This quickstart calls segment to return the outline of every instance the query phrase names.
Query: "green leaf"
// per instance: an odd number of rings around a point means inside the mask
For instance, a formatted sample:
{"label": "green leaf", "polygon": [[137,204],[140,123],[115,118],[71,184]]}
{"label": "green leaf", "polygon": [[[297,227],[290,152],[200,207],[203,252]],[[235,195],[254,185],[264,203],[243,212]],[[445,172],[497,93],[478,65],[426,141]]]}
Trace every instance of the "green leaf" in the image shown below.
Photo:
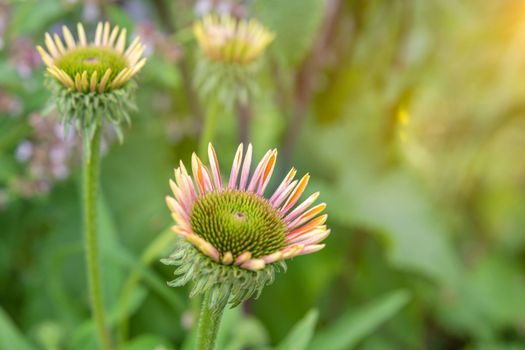
{"label": "green leaf", "polygon": [[33,0],[29,1],[20,2],[16,8],[12,17],[12,23],[10,27],[10,30],[20,36],[32,34],[43,31],[47,25],[66,13],[68,8],[61,1],[49,0],[38,1]]}
{"label": "green leaf", "polygon": [[298,322],[292,329],[285,339],[281,342],[277,348],[277,350],[301,350],[306,349],[312,338],[314,331],[315,326],[317,322],[318,316],[318,311],[314,309],[308,312],[305,317]]}
{"label": "green leaf", "polygon": [[225,310],[225,311],[217,339],[217,348],[222,350],[240,350],[248,348],[257,348],[266,345],[268,342],[268,335],[266,330],[262,324],[257,319],[242,312],[242,308],[236,307],[235,308]]}
{"label": "green leaf", "polygon": [[327,329],[315,336],[309,349],[315,349],[346,350],[351,349],[385,322],[391,318],[403,308],[408,302],[410,298],[409,293],[403,290],[398,290],[387,295],[362,307],[358,311],[348,310],[332,325]]}
{"label": "green leaf", "polygon": [[30,350],[35,348],[26,341],[23,336],[13,323],[9,316],[1,307],[0,309],[0,349],[5,349]]}

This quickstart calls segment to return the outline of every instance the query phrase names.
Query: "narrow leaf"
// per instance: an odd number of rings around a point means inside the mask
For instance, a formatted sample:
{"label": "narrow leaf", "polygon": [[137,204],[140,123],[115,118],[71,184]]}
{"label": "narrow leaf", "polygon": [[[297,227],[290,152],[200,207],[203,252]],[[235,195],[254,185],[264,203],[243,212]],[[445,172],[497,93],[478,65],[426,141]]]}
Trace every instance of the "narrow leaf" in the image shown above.
{"label": "narrow leaf", "polygon": [[308,349],[312,350],[317,349],[344,350],[351,349],[385,322],[391,318],[396,314],[408,303],[410,296],[408,292],[404,290],[398,290],[367,304],[357,310],[348,310],[332,325],[322,332],[316,335]]}
{"label": "narrow leaf", "polygon": [[318,311],[314,309],[308,312],[305,317],[298,322],[292,329],[285,339],[281,342],[277,348],[277,350],[302,350],[306,349],[313,335],[314,329],[317,322],[318,316]]}

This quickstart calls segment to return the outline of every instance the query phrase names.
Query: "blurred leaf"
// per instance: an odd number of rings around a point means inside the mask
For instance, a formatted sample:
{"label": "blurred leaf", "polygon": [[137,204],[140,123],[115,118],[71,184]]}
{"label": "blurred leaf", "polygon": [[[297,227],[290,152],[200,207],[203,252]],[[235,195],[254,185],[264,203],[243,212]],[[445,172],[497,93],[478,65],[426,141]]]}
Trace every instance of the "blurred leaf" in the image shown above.
{"label": "blurred leaf", "polygon": [[318,311],[314,309],[309,311],[304,318],[299,321],[292,329],[283,341],[278,345],[277,350],[302,350],[306,349],[312,338],[317,321],[318,317]]}
{"label": "blurred leaf", "polygon": [[[12,22],[9,29],[17,35],[28,35],[43,31],[47,26],[50,23],[66,13],[65,2],[53,0],[28,0],[21,2],[15,8],[12,18]],[[39,33],[43,36],[43,33]]]}
{"label": "blurred leaf", "polygon": [[310,345],[309,349],[347,350],[352,348],[369,335],[385,322],[391,318],[403,308],[407,304],[410,299],[410,295],[405,290],[401,290],[390,293],[379,299],[359,308],[357,311],[353,310],[348,310],[332,325],[317,334]]}
{"label": "blurred leaf", "polygon": [[300,63],[315,40],[324,12],[326,0],[289,0],[285,1],[277,0],[264,0],[255,3],[256,11],[259,15],[263,23],[276,33],[275,42],[272,44],[274,52],[284,57],[287,62],[292,65],[296,65]]}
{"label": "blurred leaf", "polygon": [[156,83],[160,84],[166,88],[176,88],[179,84],[180,80],[179,73],[177,69],[177,66],[157,56],[153,56],[148,59],[148,64],[144,68],[144,75],[145,75]]}
{"label": "blurred leaf", "polygon": [[442,307],[438,309],[438,313],[445,321],[449,327],[465,331],[479,339],[494,339],[500,330],[510,327],[518,327],[525,320],[523,312],[525,308],[525,280],[521,266],[497,255],[485,256],[471,270],[467,272],[461,284],[454,290],[450,291],[448,297],[443,300]]}
{"label": "blurred leaf", "polygon": [[33,350],[35,349],[29,342],[25,340],[23,335],[22,335],[2,308],[0,308],[0,349],[5,350],[9,350],[13,349],[20,350]]}
{"label": "blurred leaf", "polygon": [[0,60],[0,84],[1,85],[3,90],[6,86],[15,86],[20,84],[20,77],[17,73],[16,70],[8,60]]}
{"label": "blurred leaf", "polygon": [[240,350],[248,348],[257,347],[267,344],[268,340],[268,335],[263,325],[253,317],[245,314],[240,306],[232,309],[228,308],[225,310],[222,321],[217,340],[217,349],[230,350]]}

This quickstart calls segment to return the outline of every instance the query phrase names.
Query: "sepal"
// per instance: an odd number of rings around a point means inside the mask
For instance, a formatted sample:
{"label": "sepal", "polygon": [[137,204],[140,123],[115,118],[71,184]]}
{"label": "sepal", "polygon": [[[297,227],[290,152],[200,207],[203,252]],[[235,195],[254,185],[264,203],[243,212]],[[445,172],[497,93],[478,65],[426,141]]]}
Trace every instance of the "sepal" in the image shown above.
{"label": "sepal", "polygon": [[123,139],[122,124],[126,124],[130,125],[131,121],[129,113],[137,110],[134,100],[135,91],[137,87],[135,81],[130,81],[122,88],[102,93],[92,92],[79,92],[65,87],[54,79],[50,78],[46,82],[52,94],[51,99],[51,104],[55,106],[60,116],[65,128],[74,127],[80,133],[91,138],[98,125],[110,124],[112,127],[121,143]]}
{"label": "sepal", "polygon": [[[212,305],[221,305],[227,302],[232,308],[253,296],[257,299],[266,285],[273,283],[276,273],[286,271],[286,265],[284,261],[275,262],[258,271],[253,271],[242,268],[235,265],[225,265],[216,262],[203,254],[191,244],[182,239],[179,239],[174,252],[167,258],[161,260],[163,264],[176,266],[174,273],[177,277],[167,284],[172,287],[179,287],[191,282],[193,284],[190,293],[191,297],[211,291],[210,298]],[[223,299],[228,297],[228,301]]]}

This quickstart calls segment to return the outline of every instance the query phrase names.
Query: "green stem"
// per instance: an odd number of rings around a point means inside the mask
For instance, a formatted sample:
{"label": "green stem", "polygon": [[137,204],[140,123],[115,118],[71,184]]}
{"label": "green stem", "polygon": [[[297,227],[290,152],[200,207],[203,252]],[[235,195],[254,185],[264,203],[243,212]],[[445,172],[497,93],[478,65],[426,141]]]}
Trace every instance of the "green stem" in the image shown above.
{"label": "green stem", "polygon": [[200,157],[206,158],[207,154],[208,143],[213,141],[215,133],[217,118],[219,111],[220,104],[216,101],[211,101],[209,108],[207,112],[206,117],[200,139],[199,152]]}
{"label": "green stem", "polygon": [[97,232],[97,208],[100,166],[100,155],[101,127],[97,126],[91,138],[88,132],[84,135],[83,183],[83,199],[84,203],[83,208],[84,219],[86,260],[89,292],[92,312],[97,331],[101,349],[106,350],[111,350],[110,338],[105,319],[105,314],[102,296],[102,291],[99,264],[99,250]]}
{"label": "green stem", "polygon": [[205,294],[203,300],[200,315],[197,333],[197,343],[196,350],[214,350],[217,336],[224,310],[228,300],[228,298],[221,298],[222,302],[221,304],[215,304],[212,308],[211,301],[211,290],[208,290]]}

